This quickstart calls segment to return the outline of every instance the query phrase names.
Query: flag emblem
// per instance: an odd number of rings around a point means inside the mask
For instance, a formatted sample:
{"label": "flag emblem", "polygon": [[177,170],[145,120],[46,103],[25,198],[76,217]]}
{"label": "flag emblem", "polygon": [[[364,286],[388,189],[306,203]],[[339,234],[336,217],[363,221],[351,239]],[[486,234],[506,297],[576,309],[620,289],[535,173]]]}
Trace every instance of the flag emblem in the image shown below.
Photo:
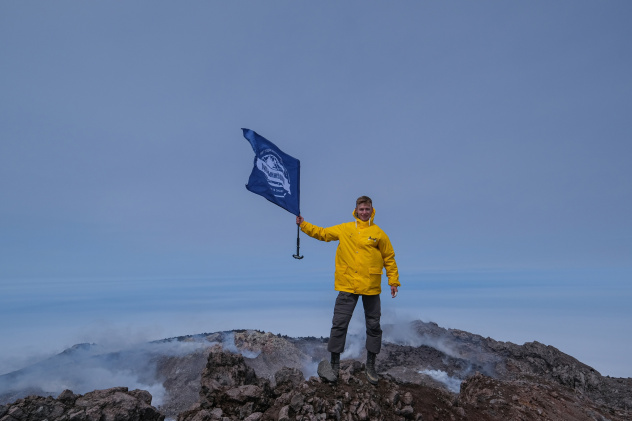
{"label": "flag emblem", "polygon": [[291,190],[289,176],[287,169],[283,165],[282,158],[271,149],[267,149],[261,152],[261,157],[257,157],[257,168],[263,172],[272,191],[275,197],[285,197],[286,194],[291,194]]}

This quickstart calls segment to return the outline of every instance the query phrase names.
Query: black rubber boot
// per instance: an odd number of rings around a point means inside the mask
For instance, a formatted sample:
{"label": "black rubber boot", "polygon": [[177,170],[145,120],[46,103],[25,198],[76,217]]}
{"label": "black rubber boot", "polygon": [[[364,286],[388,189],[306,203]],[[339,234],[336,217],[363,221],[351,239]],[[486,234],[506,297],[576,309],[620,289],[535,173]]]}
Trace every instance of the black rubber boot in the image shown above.
{"label": "black rubber boot", "polygon": [[331,355],[331,361],[330,359],[331,367],[333,372],[337,379],[339,377],[340,367],[340,353],[336,353],[332,352]]}
{"label": "black rubber boot", "polygon": [[375,369],[375,363],[377,354],[367,351],[366,371],[366,375],[367,379],[371,384],[376,385],[378,382],[378,376]]}

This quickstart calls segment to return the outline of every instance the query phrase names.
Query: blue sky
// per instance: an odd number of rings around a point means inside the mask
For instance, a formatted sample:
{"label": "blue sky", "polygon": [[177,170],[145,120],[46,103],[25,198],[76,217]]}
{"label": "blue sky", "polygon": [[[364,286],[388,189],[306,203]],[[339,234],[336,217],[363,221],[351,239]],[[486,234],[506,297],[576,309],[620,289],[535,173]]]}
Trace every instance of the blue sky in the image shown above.
{"label": "blue sky", "polygon": [[[355,198],[366,193],[374,199],[376,222],[391,236],[402,277],[402,293],[389,311],[511,341],[538,340],[558,347],[607,374],[630,376],[632,341],[620,337],[632,314],[620,300],[631,295],[632,262],[631,115],[632,108],[631,3],[623,1],[438,2],[295,2],[145,1],[125,2],[0,2],[0,298],[4,312],[0,335],[30,332],[0,354],[7,362],[34,344],[33,337],[52,335],[50,350],[64,346],[101,323],[124,332],[153,331],[155,336],[195,328],[210,331],[237,323],[294,334],[309,325],[310,334],[327,334],[335,246],[302,237],[303,261],[294,261],[295,217],[244,189],[252,164],[252,150],[239,129],[249,127],[301,160],[301,210],[307,220],[323,227],[350,220]],[[197,322],[186,318],[206,314],[194,298],[203,296],[211,310],[232,296],[231,307]],[[167,330],[171,305],[192,310]],[[127,304],[125,285],[134,286],[137,305]],[[611,352],[598,364],[594,355]],[[602,346],[589,352],[587,342]]]}

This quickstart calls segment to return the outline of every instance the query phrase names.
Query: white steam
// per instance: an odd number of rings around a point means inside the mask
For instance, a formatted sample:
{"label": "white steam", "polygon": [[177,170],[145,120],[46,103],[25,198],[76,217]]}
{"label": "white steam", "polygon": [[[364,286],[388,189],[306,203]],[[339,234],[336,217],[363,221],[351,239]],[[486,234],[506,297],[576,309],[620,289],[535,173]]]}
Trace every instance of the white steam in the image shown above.
{"label": "white steam", "polygon": [[[147,390],[152,394],[152,405],[157,406],[162,405],[167,393],[157,372],[157,360],[162,357],[175,357],[188,355],[219,343],[227,351],[240,354],[249,359],[256,358],[261,352],[236,348],[234,332],[226,332],[216,336],[217,340],[212,342],[202,335],[188,337],[184,340],[169,340],[139,343],[137,339],[130,339],[125,333],[104,329],[99,335],[104,343],[75,345],[61,353],[27,366],[22,369],[0,376],[0,404],[6,403],[25,391],[31,394],[49,395],[56,396],[67,388],[80,395],[95,390],[116,387],[124,387]],[[316,373],[316,367],[306,367],[306,371]]]}
{"label": "white steam", "polygon": [[[463,358],[460,352],[454,347],[449,338],[435,337],[431,337],[419,334],[409,319],[405,319],[390,312],[382,316],[381,324],[383,329],[383,342],[388,342],[394,344],[415,347],[425,345],[436,349],[451,357],[458,358]],[[349,326],[345,347],[345,351],[341,354],[341,358],[346,359],[357,359],[362,357],[365,351],[366,335],[366,331],[362,308],[356,308]]]}
{"label": "white steam", "polygon": [[59,354],[15,372],[0,376],[0,397],[11,397],[13,393],[23,390],[27,390],[42,394],[57,395],[67,388],[76,393],[83,394],[95,390],[123,386],[131,389],[141,389],[149,391],[152,395],[152,404],[158,406],[163,402],[166,392],[156,373],[156,358],[162,356],[180,356],[189,354],[200,348],[209,346],[209,343],[202,340],[180,341],[166,341],[131,345],[127,343],[118,348],[112,341],[105,346],[85,344],[75,346]]}
{"label": "white steam", "polygon": [[382,325],[389,325],[384,330],[383,341],[392,343],[398,345],[417,347],[424,345],[436,349],[453,358],[464,358],[452,342],[452,339],[447,337],[432,337],[427,335],[419,334],[409,319],[405,321],[392,315],[386,319],[388,320]]}
{"label": "white steam", "polygon": [[223,349],[232,353],[241,354],[244,358],[248,358],[252,359],[257,357],[262,351],[251,351],[244,349],[240,349],[236,347],[235,340],[235,336],[233,331],[224,334],[222,345]]}
{"label": "white steam", "polygon": [[318,376],[317,371],[318,365],[319,363],[310,359],[308,359],[303,362],[302,371],[304,376],[306,380],[313,376],[316,377]]}
{"label": "white steam", "polygon": [[440,370],[419,370],[418,373],[426,375],[443,384],[451,391],[455,393],[459,393],[462,380],[457,378],[451,377],[445,372]]}

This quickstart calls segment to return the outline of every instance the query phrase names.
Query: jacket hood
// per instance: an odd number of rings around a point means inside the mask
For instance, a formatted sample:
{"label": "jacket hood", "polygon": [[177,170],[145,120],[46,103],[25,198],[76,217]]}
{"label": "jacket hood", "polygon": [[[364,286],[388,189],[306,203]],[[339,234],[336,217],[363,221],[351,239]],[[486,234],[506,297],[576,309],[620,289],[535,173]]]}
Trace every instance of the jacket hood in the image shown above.
{"label": "jacket hood", "polygon": [[373,221],[376,213],[375,208],[372,208],[372,212],[370,217],[368,221],[363,221],[357,216],[355,208],[354,209],[352,213],[353,216],[356,221],[356,226],[363,227],[367,227],[373,225]]}

